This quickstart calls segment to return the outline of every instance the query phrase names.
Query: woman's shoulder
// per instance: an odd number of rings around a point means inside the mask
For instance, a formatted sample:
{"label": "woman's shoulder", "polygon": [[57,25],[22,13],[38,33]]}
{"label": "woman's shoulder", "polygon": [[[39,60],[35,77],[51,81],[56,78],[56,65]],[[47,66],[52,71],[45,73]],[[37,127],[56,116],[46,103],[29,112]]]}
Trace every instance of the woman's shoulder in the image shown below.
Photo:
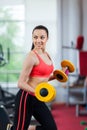
{"label": "woman's shoulder", "polygon": [[31,51],[29,51],[27,55],[30,57],[36,56],[35,55],[33,51],[32,49]]}
{"label": "woman's shoulder", "polygon": [[24,63],[24,64],[29,65],[35,65],[36,63],[36,59],[33,52],[31,51],[29,52],[28,52],[25,58]]}
{"label": "woman's shoulder", "polygon": [[37,58],[33,50],[29,51],[31,52],[28,52],[27,56],[29,60],[34,60],[34,62],[36,58]]}

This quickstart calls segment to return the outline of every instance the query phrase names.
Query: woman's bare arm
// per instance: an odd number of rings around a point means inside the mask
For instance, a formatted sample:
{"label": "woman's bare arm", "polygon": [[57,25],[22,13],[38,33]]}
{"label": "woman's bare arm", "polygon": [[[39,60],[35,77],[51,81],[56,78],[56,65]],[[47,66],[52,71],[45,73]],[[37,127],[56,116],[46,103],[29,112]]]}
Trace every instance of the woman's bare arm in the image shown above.
{"label": "woman's bare arm", "polygon": [[49,81],[55,80],[55,76],[53,75],[51,75],[48,80]]}
{"label": "woman's bare arm", "polygon": [[18,87],[26,91],[30,92],[34,92],[34,88],[30,86],[27,82],[29,80],[29,76],[33,67],[35,64],[35,59],[32,53],[30,52],[27,56],[24,62],[23,67],[21,73],[19,77],[18,83]]}

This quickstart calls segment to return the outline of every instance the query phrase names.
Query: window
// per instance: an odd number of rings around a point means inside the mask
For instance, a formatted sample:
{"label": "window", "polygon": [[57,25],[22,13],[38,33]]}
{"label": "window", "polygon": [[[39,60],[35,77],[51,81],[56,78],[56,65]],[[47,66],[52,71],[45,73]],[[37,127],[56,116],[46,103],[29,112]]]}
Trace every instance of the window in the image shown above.
{"label": "window", "polygon": [[13,6],[6,6],[0,7],[0,49],[0,56],[4,58],[4,60],[0,61],[0,82],[7,82],[5,81],[16,82],[18,80],[18,76],[20,71],[23,59],[25,53],[23,49],[25,44],[24,45],[25,35],[25,17],[24,13],[25,13],[24,5],[15,5]]}

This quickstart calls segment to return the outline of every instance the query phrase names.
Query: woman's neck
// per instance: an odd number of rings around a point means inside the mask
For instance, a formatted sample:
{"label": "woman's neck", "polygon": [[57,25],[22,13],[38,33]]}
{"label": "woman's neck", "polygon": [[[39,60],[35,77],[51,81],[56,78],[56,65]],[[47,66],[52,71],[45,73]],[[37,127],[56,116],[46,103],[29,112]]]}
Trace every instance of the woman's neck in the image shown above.
{"label": "woman's neck", "polygon": [[45,53],[45,49],[32,49],[35,51],[40,54]]}

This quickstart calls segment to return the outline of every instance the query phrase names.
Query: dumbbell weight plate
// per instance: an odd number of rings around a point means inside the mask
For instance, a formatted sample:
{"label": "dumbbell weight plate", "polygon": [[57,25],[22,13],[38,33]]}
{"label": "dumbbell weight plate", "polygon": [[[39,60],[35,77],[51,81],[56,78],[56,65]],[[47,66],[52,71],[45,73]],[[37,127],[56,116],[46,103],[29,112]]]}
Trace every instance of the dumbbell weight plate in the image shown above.
{"label": "dumbbell weight plate", "polygon": [[61,62],[61,66],[64,67],[68,67],[69,72],[74,72],[75,71],[75,67],[73,63],[68,60],[64,60]]}
{"label": "dumbbell weight plate", "polygon": [[68,80],[68,76],[61,70],[55,70],[53,73],[56,79],[61,82],[66,82]]}
{"label": "dumbbell weight plate", "polygon": [[44,82],[45,83],[41,83],[38,85],[37,86],[35,90],[35,95],[37,99],[44,102],[48,102],[52,101],[55,96],[56,93],[54,87],[48,83]]}
{"label": "dumbbell weight plate", "polygon": [[54,87],[53,86],[53,90],[52,94],[53,92],[52,97],[47,101],[50,102],[56,98],[56,91]]}

